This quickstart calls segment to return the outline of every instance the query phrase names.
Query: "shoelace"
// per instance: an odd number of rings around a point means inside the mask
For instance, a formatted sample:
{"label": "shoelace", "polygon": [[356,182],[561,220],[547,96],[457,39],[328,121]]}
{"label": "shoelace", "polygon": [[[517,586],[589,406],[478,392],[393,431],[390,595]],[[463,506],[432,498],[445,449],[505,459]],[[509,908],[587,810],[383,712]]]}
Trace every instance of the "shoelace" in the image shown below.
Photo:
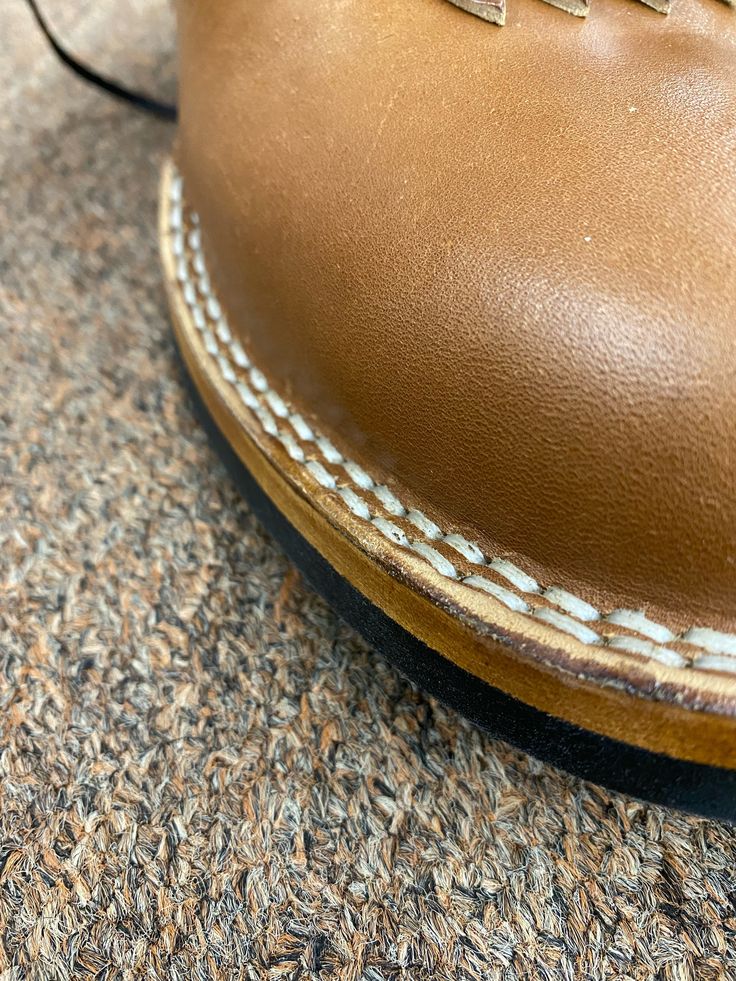
{"label": "shoelace", "polygon": [[167,120],[175,121],[177,117],[177,108],[175,104],[164,102],[139,91],[120,84],[90,68],[73,55],[58,41],[41,12],[36,0],[26,0],[40,29],[48,41],[50,46],[63,64],[85,81],[115,97],[143,111]]}

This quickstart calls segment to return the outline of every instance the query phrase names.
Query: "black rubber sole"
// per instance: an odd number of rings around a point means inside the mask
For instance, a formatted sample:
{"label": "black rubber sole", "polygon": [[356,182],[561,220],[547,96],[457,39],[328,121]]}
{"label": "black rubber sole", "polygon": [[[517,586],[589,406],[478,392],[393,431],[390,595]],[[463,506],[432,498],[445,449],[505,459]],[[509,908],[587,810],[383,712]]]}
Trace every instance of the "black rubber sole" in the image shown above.
{"label": "black rubber sole", "polygon": [[431,694],[495,736],[541,760],[587,780],[643,800],[730,822],[736,821],[736,771],[667,757],[588,731],[532,707],[491,686],[452,663],[401,627],[336,571],[294,527],[266,495],[219,430],[182,364],[199,418],[228,469],[255,514],[303,574],[307,581],[352,627],[423,690]]}

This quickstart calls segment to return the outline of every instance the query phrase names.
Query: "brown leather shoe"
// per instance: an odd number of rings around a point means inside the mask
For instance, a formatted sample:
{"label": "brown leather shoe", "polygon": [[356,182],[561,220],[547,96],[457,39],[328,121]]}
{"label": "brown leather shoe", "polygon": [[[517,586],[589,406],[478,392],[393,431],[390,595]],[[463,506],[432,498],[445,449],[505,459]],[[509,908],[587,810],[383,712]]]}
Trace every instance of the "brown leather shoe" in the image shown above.
{"label": "brown leather shoe", "polygon": [[596,0],[586,21],[535,0],[509,0],[508,23],[501,31],[458,7],[503,20],[501,7],[482,0],[338,0],[206,3],[180,2],[180,128],[175,158],[163,177],[161,240],[175,327],[187,366],[211,418],[250,475],[243,478],[258,508],[323,593],[420,683],[531,752],[612,786],[713,814],[736,810],[736,14],[717,0],[678,0],[668,18],[626,0]]}

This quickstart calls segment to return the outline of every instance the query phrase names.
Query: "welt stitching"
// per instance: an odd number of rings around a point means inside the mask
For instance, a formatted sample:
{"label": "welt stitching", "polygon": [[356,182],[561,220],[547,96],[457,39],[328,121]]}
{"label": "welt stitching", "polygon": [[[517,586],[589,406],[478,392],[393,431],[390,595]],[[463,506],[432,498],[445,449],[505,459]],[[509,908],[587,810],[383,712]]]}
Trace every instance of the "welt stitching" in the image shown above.
{"label": "welt stitching", "polygon": [[[337,493],[353,515],[367,522],[392,543],[415,552],[442,576],[487,593],[512,610],[526,614],[591,646],[609,646],[623,652],[637,654],[674,666],[736,673],[736,662],[728,656],[736,653],[736,635],[695,626],[677,635],[664,625],[651,621],[640,611],[617,609],[606,615],[576,595],[556,586],[542,587],[535,579],[507,560],[497,557],[488,559],[478,545],[457,534],[446,534],[423,512],[406,508],[390,489],[377,483],[360,465],[344,456],[327,438],[313,432],[310,426],[271,388],[264,374],[254,365],[233,335],[217,299],[213,294],[202,249],[198,216],[191,210],[186,213],[192,227],[186,234],[182,178],[175,174],[170,185],[170,208],[171,248],[184,301],[211,357],[224,380],[233,388],[267,434],[278,440],[292,459],[302,465],[323,488]],[[519,592],[511,590],[481,575],[461,576],[452,561],[435,547],[441,542],[479,569],[489,568]],[[424,538],[410,538],[398,525],[371,509],[354,488],[372,493],[386,512],[411,524]],[[311,444],[329,466],[340,467],[353,486],[339,485],[334,475],[320,460],[308,459],[298,440]],[[690,664],[681,654],[661,645],[678,640],[703,651]],[[602,635],[590,625],[610,623],[640,636]],[[527,602],[518,592],[531,599],[538,595],[559,609]],[[249,385],[236,375],[231,362],[247,374]],[[191,251],[196,284],[190,276],[187,247]],[[278,426],[276,419],[287,422],[298,438]],[[218,339],[228,352],[226,357],[219,348]]]}

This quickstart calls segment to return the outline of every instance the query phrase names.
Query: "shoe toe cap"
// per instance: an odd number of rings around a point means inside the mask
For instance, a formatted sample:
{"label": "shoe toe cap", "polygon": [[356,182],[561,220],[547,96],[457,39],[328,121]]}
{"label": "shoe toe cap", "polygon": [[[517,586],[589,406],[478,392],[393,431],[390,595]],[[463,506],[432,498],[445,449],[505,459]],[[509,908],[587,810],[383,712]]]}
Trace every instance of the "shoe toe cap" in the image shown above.
{"label": "shoe toe cap", "polygon": [[262,5],[228,5],[205,21],[198,5],[183,5],[181,162],[202,221],[215,282],[235,325],[288,394],[410,502],[491,554],[511,558],[546,585],[558,584],[601,609],[642,608],[683,629],[692,622],[733,629],[736,579],[736,331],[736,149],[733,23],[722,10],[686,2],[666,20],[617,0],[600,0],[584,25],[542,5],[517,0],[519,21],[499,31],[442,3],[392,1],[380,9],[361,3]]}

